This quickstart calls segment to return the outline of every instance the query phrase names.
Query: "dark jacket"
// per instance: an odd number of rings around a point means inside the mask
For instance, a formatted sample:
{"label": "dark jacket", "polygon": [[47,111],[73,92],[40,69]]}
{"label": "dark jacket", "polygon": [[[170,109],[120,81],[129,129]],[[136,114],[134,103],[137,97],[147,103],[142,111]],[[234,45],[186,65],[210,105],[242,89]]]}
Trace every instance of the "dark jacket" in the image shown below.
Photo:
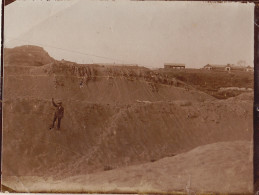
{"label": "dark jacket", "polygon": [[55,116],[59,118],[63,118],[64,112],[64,107],[63,109],[62,105],[57,105],[53,100],[52,102],[55,107],[56,107]]}

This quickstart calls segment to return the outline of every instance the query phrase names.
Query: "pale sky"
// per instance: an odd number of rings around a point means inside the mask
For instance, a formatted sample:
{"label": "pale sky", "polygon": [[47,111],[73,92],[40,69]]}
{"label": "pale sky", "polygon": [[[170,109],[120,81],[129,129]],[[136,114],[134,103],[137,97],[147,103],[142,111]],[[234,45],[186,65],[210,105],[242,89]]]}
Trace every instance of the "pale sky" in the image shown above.
{"label": "pale sky", "polygon": [[8,48],[28,44],[41,46],[53,57],[58,60],[63,59],[83,63],[118,63],[137,64],[148,67],[163,67],[163,63],[184,63],[188,67],[199,68],[207,64],[235,64],[240,60],[245,60],[247,65],[253,66],[253,53],[254,43],[253,30],[254,4],[232,3],[182,2],[156,1],[105,1],[79,0],[47,1],[19,0],[5,7],[4,45]]}

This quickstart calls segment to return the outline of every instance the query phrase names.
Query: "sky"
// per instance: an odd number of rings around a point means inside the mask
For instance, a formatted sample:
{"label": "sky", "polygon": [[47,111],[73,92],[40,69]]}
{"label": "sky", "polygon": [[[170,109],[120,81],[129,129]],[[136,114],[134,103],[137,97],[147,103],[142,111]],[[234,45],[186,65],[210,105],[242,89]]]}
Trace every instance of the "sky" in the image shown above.
{"label": "sky", "polygon": [[164,63],[183,63],[190,68],[200,68],[207,64],[236,64],[240,60],[245,61],[247,65],[253,66],[253,53],[254,43],[253,28],[254,7],[252,3],[247,4],[241,3],[225,3],[158,1],[138,1],[115,0],[111,1],[91,0],[64,0],[60,1],[30,0],[19,0],[5,7],[4,36],[4,46],[10,48],[22,45],[36,45],[41,46],[53,57],[59,60],[63,59],[80,63],[102,63],[135,64],[152,68],[158,68],[163,67]]}

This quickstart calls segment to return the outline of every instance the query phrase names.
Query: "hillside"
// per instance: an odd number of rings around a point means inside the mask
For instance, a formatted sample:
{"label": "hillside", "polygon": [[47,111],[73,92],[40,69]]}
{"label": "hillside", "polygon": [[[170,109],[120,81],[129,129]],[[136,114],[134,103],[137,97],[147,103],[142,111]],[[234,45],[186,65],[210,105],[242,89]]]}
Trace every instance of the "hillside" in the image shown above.
{"label": "hillside", "polygon": [[[58,182],[67,182],[69,178],[81,175],[88,175],[90,179],[109,170],[128,170],[127,166],[141,166],[145,163],[151,163],[168,157],[172,158],[187,154],[191,150],[198,147],[204,156],[209,155],[202,149],[203,145],[221,142],[228,142],[234,155],[245,157],[246,150],[235,149],[241,146],[247,148],[252,138],[252,114],[253,92],[247,92],[237,96],[226,99],[218,99],[200,90],[194,85],[176,78],[143,67],[133,66],[107,66],[95,64],[77,64],[70,61],[47,61],[40,66],[31,64],[30,66],[21,64],[5,65],[4,69],[3,132],[3,173],[3,183],[8,181],[10,185],[4,184],[13,190],[24,191],[19,188],[15,188],[14,178],[22,179],[25,175],[28,181],[38,183],[36,179],[51,178]],[[61,130],[49,130],[55,110],[51,102],[51,98],[62,101],[65,111],[64,117],[61,122]],[[225,151],[223,146],[218,146],[214,167],[227,156],[220,157]],[[126,171],[130,180],[134,178],[135,172]],[[97,188],[103,178],[92,180]],[[231,182],[230,187],[235,186],[239,175]],[[218,180],[227,181],[224,175],[219,175]],[[126,183],[125,186],[134,188],[135,183]],[[235,167],[240,167],[243,161],[237,161]],[[178,161],[172,160],[172,165],[176,166]],[[199,184],[196,190],[204,190]],[[40,191],[48,191],[47,187],[43,187]],[[160,165],[171,169],[169,164]],[[251,189],[242,187],[242,192]],[[206,177],[212,177],[212,170]],[[154,182],[155,178],[151,177],[150,182]],[[230,167],[222,167],[227,171]],[[192,154],[187,159],[193,159]],[[185,166],[191,168],[191,163]],[[167,177],[163,182],[168,183]],[[37,56],[35,61],[41,59]],[[243,170],[249,175],[248,170]],[[181,161],[179,166],[184,165]],[[157,171],[161,170],[154,166]],[[14,57],[13,62],[18,59]]]}
{"label": "hillside", "polygon": [[58,62],[56,62],[39,67],[27,67],[24,69],[14,66],[5,68],[6,75],[4,79],[6,89],[17,89],[15,90],[5,90],[5,98],[8,99],[14,97],[29,97],[45,99],[51,99],[52,96],[61,99],[70,99],[82,101],[86,101],[96,103],[109,103],[126,104],[136,102],[136,100],[143,101],[162,101],[183,100],[202,101],[214,98],[202,92],[188,88],[186,84],[175,79],[168,79],[145,68],[137,67],[133,67],[129,68],[120,66],[116,67],[92,65],[82,65]]}
{"label": "hillside", "polygon": [[[77,163],[77,170],[73,171],[69,169],[68,174],[75,174],[96,170],[103,170],[105,166],[117,167],[136,163],[140,163],[158,159],[167,156],[174,155],[200,145],[219,141],[242,140],[251,140],[252,136],[252,114],[251,112],[252,104],[244,101],[238,101],[238,106],[234,106],[237,102],[233,101],[229,102],[199,103],[189,103],[175,101],[170,103],[138,103],[122,106],[99,104],[71,101],[67,100],[63,102],[66,114],[62,122],[62,128],[61,132],[57,132],[49,131],[48,128],[51,123],[54,110],[51,106],[51,102],[34,99],[16,99],[16,101],[5,101],[4,108],[4,144],[3,153],[4,155],[3,172],[12,175],[48,174],[61,171],[61,175],[66,173],[54,167],[58,164],[62,165],[64,169],[72,161]],[[21,160],[18,166],[16,163],[18,157]]]}

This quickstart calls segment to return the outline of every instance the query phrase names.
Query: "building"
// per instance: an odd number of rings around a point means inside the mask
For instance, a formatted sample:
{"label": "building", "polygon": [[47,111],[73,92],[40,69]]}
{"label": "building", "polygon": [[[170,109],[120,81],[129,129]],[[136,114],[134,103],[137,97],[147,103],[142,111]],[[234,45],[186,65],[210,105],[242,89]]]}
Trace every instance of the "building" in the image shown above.
{"label": "building", "polygon": [[235,64],[219,65],[212,64],[208,64],[206,65],[202,68],[208,70],[223,71],[253,71],[250,69],[252,69],[249,65],[248,67],[233,65]]}
{"label": "building", "polygon": [[214,70],[223,71],[227,71],[231,68],[230,67],[229,65],[220,65],[212,64],[208,64],[203,67],[203,68],[207,70]]}
{"label": "building", "polygon": [[247,72],[254,72],[254,67],[247,66],[246,69]]}
{"label": "building", "polygon": [[185,69],[185,64],[175,63],[165,63],[164,66],[165,69]]}
{"label": "building", "polygon": [[210,70],[214,69],[213,68],[213,66],[209,64],[208,64],[204,66],[203,69]]}
{"label": "building", "polygon": [[247,66],[246,69],[247,72],[254,72],[254,67]]}

